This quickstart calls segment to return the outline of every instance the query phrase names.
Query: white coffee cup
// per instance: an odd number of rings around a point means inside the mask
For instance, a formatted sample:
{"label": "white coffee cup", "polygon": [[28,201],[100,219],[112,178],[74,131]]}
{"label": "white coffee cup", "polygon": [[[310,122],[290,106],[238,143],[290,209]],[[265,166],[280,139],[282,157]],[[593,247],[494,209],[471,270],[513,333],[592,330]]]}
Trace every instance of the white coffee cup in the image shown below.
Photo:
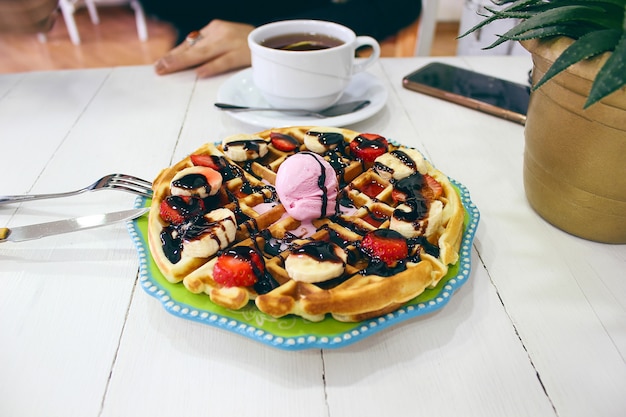
{"label": "white coffee cup", "polygon": [[[374,38],[367,36],[356,36],[351,29],[336,23],[316,20],[286,20],[262,25],[251,32],[248,39],[252,60],[252,71],[254,84],[270,106],[278,108],[294,108],[312,110],[320,110],[328,107],[337,102],[355,74],[364,70],[374,63],[380,56],[380,46]],[[263,45],[268,40],[281,35],[301,33],[318,34],[334,37],[343,43],[324,49],[300,51],[277,49]],[[355,49],[366,45],[373,48],[369,58],[355,59]]]}

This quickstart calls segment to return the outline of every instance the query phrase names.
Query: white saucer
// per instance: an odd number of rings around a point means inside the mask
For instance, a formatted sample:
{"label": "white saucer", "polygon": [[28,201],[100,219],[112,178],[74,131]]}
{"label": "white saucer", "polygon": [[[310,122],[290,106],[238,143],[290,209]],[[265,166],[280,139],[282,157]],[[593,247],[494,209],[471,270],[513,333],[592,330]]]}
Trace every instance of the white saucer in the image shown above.
{"label": "white saucer", "polygon": [[[264,128],[291,126],[304,126],[308,125],[342,127],[359,122],[372,116],[382,109],[386,102],[388,94],[387,90],[378,78],[367,72],[361,72],[354,76],[338,103],[366,99],[371,101],[370,105],[355,112],[339,116],[324,118],[297,116],[279,112],[228,112],[230,116],[245,123]],[[254,84],[252,78],[251,67],[237,73],[224,82],[218,92],[218,101],[236,105],[270,107],[264,99]]]}

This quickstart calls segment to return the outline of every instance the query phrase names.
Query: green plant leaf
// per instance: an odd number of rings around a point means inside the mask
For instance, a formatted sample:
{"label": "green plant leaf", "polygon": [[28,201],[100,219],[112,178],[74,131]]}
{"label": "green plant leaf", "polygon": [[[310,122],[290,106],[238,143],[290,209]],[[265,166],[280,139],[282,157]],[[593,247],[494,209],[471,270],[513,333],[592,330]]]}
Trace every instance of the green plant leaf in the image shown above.
{"label": "green plant leaf", "polygon": [[[461,35],[458,36],[458,38],[462,38],[496,20],[508,18],[509,17],[504,17],[499,14],[491,14],[493,15],[488,17],[471,28]],[[541,0],[515,0],[514,4],[500,11],[501,13],[505,12],[514,11],[522,9],[530,4],[533,4],[541,2]]]}
{"label": "green plant leaf", "polygon": [[533,39],[538,39],[556,36],[567,36],[574,39],[577,39],[589,32],[591,30],[597,30],[597,28],[592,29],[578,25],[573,25],[564,24],[560,25],[557,25],[529,30],[519,35],[510,37],[508,40],[519,41]]}
{"label": "green plant leaf", "polygon": [[[591,3],[606,4],[616,6],[620,9],[624,9],[626,6],[624,0],[581,0],[588,4]],[[571,0],[560,0],[561,2],[566,3],[571,3]]]}
{"label": "green plant leaf", "polygon": [[500,20],[507,19],[527,19],[533,16],[536,13],[529,11],[500,11],[493,9],[485,7],[485,11],[486,10],[493,14],[496,18]]}
{"label": "green plant leaf", "polygon": [[613,50],[617,44],[621,35],[621,31],[615,30],[601,30],[603,31],[591,32],[581,37],[569,46],[557,59],[549,69],[533,88],[535,90],[542,86],[546,82],[570,66],[578,62],[600,54],[604,52]]}
{"label": "green plant leaf", "polygon": [[[532,3],[540,3],[544,5],[549,5],[552,7],[560,7],[565,5],[580,4],[601,3],[616,6],[620,8],[624,8],[624,0],[537,0]],[[517,0],[491,0],[491,2],[497,5],[502,5],[516,2]]]}
{"label": "green plant leaf", "polygon": [[579,24],[592,24],[611,29],[621,29],[622,26],[623,16],[619,16],[618,20],[615,15],[607,15],[606,13],[590,7],[574,5],[576,6],[566,6],[556,9],[551,9],[535,15],[522,22],[510,30],[502,36],[506,38],[513,36],[517,36],[529,30],[571,22]]}
{"label": "green plant leaf", "polygon": [[590,28],[579,25],[558,24],[558,25],[536,28],[514,36],[500,36],[496,41],[482,49],[486,50],[494,48],[508,41],[516,41],[549,37],[561,35],[576,39],[589,32]]}
{"label": "green plant leaf", "polygon": [[491,0],[493,4],[502,5],[515,2],[517,0]]}
{"label": "green plant leaf", "polygon": [[621,38],[615,47],[611,55],[598,73],[593,84],[587,100],[584,106],[586,108],[626,85],[626,34],[622,34]]}

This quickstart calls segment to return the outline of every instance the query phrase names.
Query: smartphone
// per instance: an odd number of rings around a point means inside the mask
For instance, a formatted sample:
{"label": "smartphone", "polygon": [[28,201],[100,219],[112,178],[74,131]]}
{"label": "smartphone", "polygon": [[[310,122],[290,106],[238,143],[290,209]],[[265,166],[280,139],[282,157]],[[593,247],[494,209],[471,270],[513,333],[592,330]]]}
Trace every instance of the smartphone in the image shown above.
{"label": "smartphone", "polygon": [[523,85],[461,68],[441,63],[430,63],[403,78],[403,86],[408,89],[436,97],[525,125],[530,93],[530,86]]}

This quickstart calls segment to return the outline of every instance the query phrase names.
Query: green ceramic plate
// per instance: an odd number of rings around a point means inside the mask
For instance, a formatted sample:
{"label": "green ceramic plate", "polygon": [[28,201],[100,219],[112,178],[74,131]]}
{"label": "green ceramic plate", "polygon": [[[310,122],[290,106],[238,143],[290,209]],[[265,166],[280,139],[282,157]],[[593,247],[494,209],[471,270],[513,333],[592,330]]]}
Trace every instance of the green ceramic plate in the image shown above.
{"label": "green ceramic plate", "polygon": [[[297,350],[313,348],[336,348],[348,345],[405,320],[432,312],[441,308],[447,303],[457,289],[468,280],[471,269],[471,247],[480,216],[477,208],[472,202],[468,191],[459,183],[452,181],[457,188],[466,211],[463,237],[460,249],[460,259],[434,289],[429,289],[394,312],[374,319],[356,323],[344,323],[329,317],[320,322],[312,322],[296,316],[274,318],[259,311],[253,303],[238,311],[229,310],[212,303],[207,295],[190,293],[182,284],[172,284],[163,277],[150,254],[148,244],[147,217],[143,216],[129,224],[129,231],[136,245],[140,263],[139,280],[142,287],[148,294],[159,300],[167,311],[179,317],[228,330],[271,346],[288,350]],[[136,203],[137,207],[149,206],[151,201],[140,197]]]}

